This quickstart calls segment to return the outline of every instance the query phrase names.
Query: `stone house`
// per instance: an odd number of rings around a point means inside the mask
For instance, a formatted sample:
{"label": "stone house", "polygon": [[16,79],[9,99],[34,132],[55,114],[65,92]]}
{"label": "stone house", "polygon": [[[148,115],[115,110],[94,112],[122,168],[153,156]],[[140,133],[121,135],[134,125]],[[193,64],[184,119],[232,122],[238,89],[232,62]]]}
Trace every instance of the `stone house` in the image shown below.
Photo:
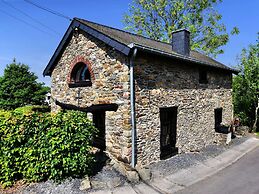
{"label": "stone house", "polygon": [[132,168],[137,165],[142,166],[170,157],[176,153],[194,151],[198,150],[209,144],[219,143],[223,136],[215,131],[215,126],[221,123],[228,124],[233,118],[232,95],[232,74],[238,72],[196,51],[190,50],[190,34],[186,29],[173,32],[171,44],[154,40],[82,19],[74,18],[44,71],[44,76],[51,76],[52,83],[51,88],[51,95],[54,100],[50,105],[53,113],[61,108],[68,109],[75,109],[88,112],[99,131],[99,137],[95,142],[96,146],[106,151],[112,159],[125,164],[131,164]]}

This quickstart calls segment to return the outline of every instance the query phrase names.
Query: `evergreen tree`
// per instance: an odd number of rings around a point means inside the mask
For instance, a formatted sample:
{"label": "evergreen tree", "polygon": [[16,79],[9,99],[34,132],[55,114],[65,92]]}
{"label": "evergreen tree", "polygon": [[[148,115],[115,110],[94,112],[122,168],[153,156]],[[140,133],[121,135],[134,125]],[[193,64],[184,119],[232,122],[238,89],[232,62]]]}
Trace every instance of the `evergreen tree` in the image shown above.
{"label": "evergreen tree", "polygon": [[33,73],[29,71],[29,67],[27,65],[18,63],[18,65],[15,61],[7,66],[4,71],[4,75],[0,79],[0,109],[4,109],[9,110],[15,109],[15,108],[27,105],[40,105],[44,104],[46,93],[50,90],[42,83],[37,83],[37,76]]}

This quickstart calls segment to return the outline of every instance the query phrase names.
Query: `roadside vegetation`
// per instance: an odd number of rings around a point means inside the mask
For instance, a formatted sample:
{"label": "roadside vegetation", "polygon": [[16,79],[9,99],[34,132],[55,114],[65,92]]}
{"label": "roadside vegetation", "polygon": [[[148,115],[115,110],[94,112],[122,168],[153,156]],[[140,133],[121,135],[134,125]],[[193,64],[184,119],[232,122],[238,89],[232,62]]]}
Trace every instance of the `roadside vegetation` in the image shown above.
{"label": "roadside vegetation", "polygon": [[68,177],[81,177],[84,175],[91,173],[91,168],[94,163],[94,158],[91,152],[91,139],[96,135],[97,130],[87,118],[85,113],[73,111],[61,112],[54,114],[38,112],[26,112],[26,114],[21,113],[21,108],[11,111],[0,111],[0,182],[3,187],[11,186],[17,181],[22,179],[28,182],[36,182],[51,179],[58,181],[62,180]]}
{"label": "roadside vegetation", "polygon": [[233,95],[234,111],[236,115],[241,118],[242,124],[250,127],[254,132],[259,131],[259,126],[258,122],[259,118],[258,112],[259,106],[259,32],[258,37],[256,43],[251,45],[247,48],[242,50],[242,54],[241,54],[238,68],[241,72],[236,76],[234,76],[233,81]]}
{"label": "roadside vegetation", "polygon": [[16,182],[20,180],[27,182],[37,182],[49,179],[60,181],[68,177],[79,177],[91,173],[91,168],[94,164],[94,160],[91,143],[93,138],[97,133],[97,129],[93,126],[92,122],[87,119],[86,113],[71,111],[62,111],[56,114],[50,113],[50,108],[45,102],[45,96],[49,89],[42,83],[37,82],[37,76],[29,70],[29,66],[14,62],[6,67],[4,71],[4,75],[0,78],[0,186],[5,187],[11,186]]}

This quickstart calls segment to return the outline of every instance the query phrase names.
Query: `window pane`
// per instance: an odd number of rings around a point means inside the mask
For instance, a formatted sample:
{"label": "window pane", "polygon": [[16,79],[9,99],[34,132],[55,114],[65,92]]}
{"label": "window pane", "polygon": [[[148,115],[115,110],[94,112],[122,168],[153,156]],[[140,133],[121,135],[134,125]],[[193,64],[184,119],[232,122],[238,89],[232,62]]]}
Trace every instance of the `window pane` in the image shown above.
{"label": "window pane", "polygon": [[82,72],[81,76],[81,80],[83,81],[90,80],[90,73],[87,66],[85,64],[85,66]]}
{"label": "window pane", "polygon": [[90,81],[91,80],[91,76],[87,65],[83,63],[79,63],[75,65],[72,71],[71,76],[71,81],[76,82]]}

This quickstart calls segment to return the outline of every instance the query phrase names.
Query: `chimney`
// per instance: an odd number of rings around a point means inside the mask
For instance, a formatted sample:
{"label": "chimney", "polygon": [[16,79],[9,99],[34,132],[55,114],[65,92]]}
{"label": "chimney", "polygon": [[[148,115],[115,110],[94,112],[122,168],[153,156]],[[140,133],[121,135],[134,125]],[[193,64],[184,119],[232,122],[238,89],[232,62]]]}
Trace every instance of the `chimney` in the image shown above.
{"label": "chimney", "polygon": [[180,30],[174,31],[172,33],[172,50],[177,53],[182,55],[189,56],[190,52],[190,32],[188,30],[184,29]]}

